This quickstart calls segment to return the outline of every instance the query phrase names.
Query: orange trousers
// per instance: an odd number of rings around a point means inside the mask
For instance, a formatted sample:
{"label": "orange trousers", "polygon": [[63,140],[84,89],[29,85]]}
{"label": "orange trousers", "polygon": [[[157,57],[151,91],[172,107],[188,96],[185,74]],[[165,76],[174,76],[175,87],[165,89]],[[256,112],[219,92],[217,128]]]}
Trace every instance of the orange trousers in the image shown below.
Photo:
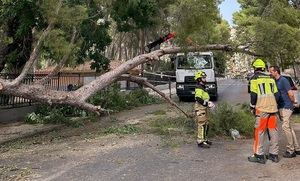
{"label": "orange trousers", "polygon": [[272,154],[278,155],[279,150],[278,139],[277,117],[276,113],[264,113],[257,111],[256,112],[256,119],[254,135],[254,140],[253,151],[258,155],[264,155],[267,150],[264,146],[268,138],[270,142],[269,153]]}

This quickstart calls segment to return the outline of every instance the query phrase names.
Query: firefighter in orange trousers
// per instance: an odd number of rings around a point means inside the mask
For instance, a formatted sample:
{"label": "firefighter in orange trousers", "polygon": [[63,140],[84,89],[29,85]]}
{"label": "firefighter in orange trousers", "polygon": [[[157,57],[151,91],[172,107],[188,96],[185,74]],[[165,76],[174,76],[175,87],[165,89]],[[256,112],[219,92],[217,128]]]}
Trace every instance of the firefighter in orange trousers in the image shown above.
{"label": "firefighter in orange trousers", "polygon": [[[265,165],[267,157],[274,162],[279,162],[278,154],[279,150],[278,141],[278,134],[277,117],[276,113],[278,112],[277,103],[279,99],[279,93],[276,84],[275,80],[269,75],[264,72],[266,68],[265,62],[261,59],[256,59],[252,64],[255,72],[253,76],[250,81],[250,93],[251,101],[250,106],[252,111],[255,115],[255,121],[254,141],[253,150],[254,154],[248,157],[248,161],[260,163]],[[269,154],[267,155],[264,150],[264,139],[267,139],[266,135],[267,133],[270,141]]]}

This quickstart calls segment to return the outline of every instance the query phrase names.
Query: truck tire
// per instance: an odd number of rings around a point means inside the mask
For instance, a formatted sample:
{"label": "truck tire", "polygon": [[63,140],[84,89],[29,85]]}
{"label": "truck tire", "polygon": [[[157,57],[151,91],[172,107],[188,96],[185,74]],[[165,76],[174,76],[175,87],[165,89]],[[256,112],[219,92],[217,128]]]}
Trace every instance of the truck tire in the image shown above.
{"label": "truck tire", "polygon": [[218,95],[214,96],[212,96],[211,99],[211,101],[217,101],[218,99]]}
{"label": "truck tire", "polygon": [[184,102],[184,97],[178,96],[179,102]]}

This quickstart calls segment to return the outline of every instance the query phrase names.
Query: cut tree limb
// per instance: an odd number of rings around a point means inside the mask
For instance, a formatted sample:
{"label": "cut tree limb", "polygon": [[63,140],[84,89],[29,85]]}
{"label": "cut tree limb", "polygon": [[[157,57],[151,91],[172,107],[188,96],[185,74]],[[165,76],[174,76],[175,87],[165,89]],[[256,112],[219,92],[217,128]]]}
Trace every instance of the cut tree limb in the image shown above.
{"label": "cut tree limb", "polygon": [[191,116],[182,109],[171,99],[158,89],[153,85],[144,79],[139,77],[128,75],[122,75],[120,78],[120,80],[126,80],[140,84],[150,88],[151,89],[156,92],[162,97],[169,103],[176,108],[181,112],[187,117],[189,118]]}

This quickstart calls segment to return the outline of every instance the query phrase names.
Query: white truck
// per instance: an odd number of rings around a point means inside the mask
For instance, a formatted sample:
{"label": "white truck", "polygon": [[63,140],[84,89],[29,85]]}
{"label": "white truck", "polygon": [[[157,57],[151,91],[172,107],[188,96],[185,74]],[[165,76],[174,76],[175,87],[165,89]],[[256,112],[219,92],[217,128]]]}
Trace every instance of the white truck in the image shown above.
{"label": "white truck", "polygon": [[178,54],[174,57],[176,70],[176,92],[178,97],[180,101],[184,100],[185,98],[194,97],[195,91],[196,81],[194,80],[194,76],[196,71],[201,70],[205,72],[207,76],[206,81],[207,79],[207,84],[206,84],[211,100],[217,100],[218,96],[217,86],[217,82],[215,74],[215,68],[213,54],[212,52],[195,52],[197,53]]}

